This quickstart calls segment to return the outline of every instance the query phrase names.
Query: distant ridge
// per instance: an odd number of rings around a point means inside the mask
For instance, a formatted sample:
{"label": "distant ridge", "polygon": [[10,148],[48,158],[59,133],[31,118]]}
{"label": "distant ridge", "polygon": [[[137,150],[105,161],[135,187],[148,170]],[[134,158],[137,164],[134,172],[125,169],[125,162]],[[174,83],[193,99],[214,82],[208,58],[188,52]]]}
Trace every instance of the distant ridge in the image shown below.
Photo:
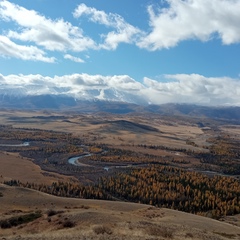
{"label": "distant ridge", "polygon": [[223,119],[232,120],[240,120],[240,107],[228,106],[215,106],[215,107],[186,104],[176,104],[172,103],[159,105],[146,104],[140,105],[137,104],[119,101],[108,101],[96,99],[90,100],[77,100],[72,97],[64,95],[49,95],[27,96],[2,95],[0,97],[0,108],[11,109],[41,110],[72,111],[87,113],[94,113],[101,112],[117,114],[140,113],[154,113],[172,116],[172,115],[176,115],[198,117],[203,117]]}
{"label": "distant ridge", "polygon": [[240,107],[230,106],[215,106],[215,107],[186,104],[177,104],[169,103],[171,104],[154,105],[150,105],[145,108],[146,110],[154,113],[158,113],[168,115],[183,115],[198,117],[203,117],[216,118],[234,120],[240,120]]}

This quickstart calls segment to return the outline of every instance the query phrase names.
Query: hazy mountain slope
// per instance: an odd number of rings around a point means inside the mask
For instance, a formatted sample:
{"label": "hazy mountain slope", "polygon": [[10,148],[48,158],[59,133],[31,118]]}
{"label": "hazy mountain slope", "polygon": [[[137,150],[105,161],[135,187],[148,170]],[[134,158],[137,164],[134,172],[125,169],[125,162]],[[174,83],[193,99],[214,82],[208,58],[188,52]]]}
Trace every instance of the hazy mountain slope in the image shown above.
{"label": "hazy mountain slope", "polygon": [[213,118],[232,119],[240,119],[240,107],[232,107],[234,106],[226,107],[221,106],[211,107],[194,105],[186,104],[164,104],[162,105],[150,105],[145,108],[147,112],[148,111],[156,112],[158,113],[172,115],[181,115],[205,117]]}
{"label": "hazy mountain slope", "polygon": [[44,95],[32,96],[8,94],[0,94],[0,107],[10,109],[41,109],[73,111],[89,113],[100,112],[105,112],[109,113],[122,114],[138,112],[148,113],[155,113],[167,115],[180,115],[184,116],[218,118],[226,119],[231,120],[240,120],[240,107],[227,107],[221,106],[211,107],[195,105],[185,104],[174,104],[152,105],[139,101],[125,101],[121,98],[110,98],[110,100],[100,100],[95,98],[91,98],[88,100],[81,99],[83,100],[76,99],[70,96],[62,95]]}

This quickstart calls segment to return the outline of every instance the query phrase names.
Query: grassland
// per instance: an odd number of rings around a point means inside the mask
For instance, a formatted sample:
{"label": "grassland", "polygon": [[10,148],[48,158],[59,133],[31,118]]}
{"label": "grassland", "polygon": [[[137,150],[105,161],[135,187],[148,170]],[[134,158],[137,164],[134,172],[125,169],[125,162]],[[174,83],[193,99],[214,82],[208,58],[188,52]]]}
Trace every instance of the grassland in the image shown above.
{"label": "grassland", "polygon": [[187,239],[213,239],[217,240],[226,239],[239,239],[240,233],[240,228],[226,223],[190,214],[163,208],[157,208],[146,205],[120,202],[113,202],[97,200],[71,199],[56,197],[32,190],[15,187],[11,187],[4,185],[0,185],[0,190],[3,194],[0,211],[1,216],[1,220],[19,217],[32,213],[41,212],[42,216],[30,222],[8,228],[0,229],[0,236],[3,239],[92,239],[174,239],[178,240]]}
{"label": "grassland", "polygon": [[[240,145],[240,126],[231,124],[225,121],[202,118],[195,118],[154,115],[147,116],[140,114],[117,115],[111,114],[83,114],[58,112],[34,111],[12,111],[0,110],[1,129],[0,136],[0,182],[16,179],[23,183],[33,183],[38,185],[38,189],[49,189],[54,182],[89,185],[97,183],[99,178],[104,178],[106,182],[120,174],[128,179],[134,170],[142,172],[149,171],[149,165],[166,166],[200,174],[204,174],[211,180],[214,175],[233,178],[238,186],[240,171]],[[42,216],[32,221],[5,229],[0,229],[0,237],[8,239],[53,239],[239,239],[239,215],[229,216],[220,216],[220,220],[227,221],[231,224],[163,208],[159,208],[138,204],[90,200],[62,198],[49,195],[29,189],[1,185],[0,193],[2,193],[0,209],[1,221],[24,216],[32,213],[41,212]],[[80,158],[77,166],[68,163],[68,158],[83,155],[89,156]],[[27,141],[31,144],[20,148],[9,145],[20,144]],[[110,192],[114,200],[128,198],[118,197]],[[235,203],[238,199],[229,199]],[[48,215],[52,210],[53,216]]]}

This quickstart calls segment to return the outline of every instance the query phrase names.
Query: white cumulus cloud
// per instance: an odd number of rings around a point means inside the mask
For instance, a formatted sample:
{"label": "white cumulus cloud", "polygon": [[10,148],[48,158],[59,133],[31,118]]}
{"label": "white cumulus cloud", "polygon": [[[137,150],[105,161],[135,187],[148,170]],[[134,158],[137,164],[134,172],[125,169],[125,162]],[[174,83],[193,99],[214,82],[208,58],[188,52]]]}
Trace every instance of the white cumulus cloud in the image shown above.
{"label": "white cumulus cloud", "polygon": [[[6,0],[0,0],[0,23],[4,23],[0,31],[0,55],[4,57],[13,57],[24,60],[30,60],[48,62],[50,63],[58,61],[53,57],[48,55],[57,52],[63,53],[63,58],[77,62],[83,62],[81,58],[74,57],[71,53],[77,53],[89,50],[116,50],[121,43],[130,44],[134,44],[142,49],[154,51],[177,46],[179,42],[189,40],[209,41],[215,38],[220,39],[222,43],[227,45],[236,43],[240,43],[240,0],[168,0],[158,1],[155,5],[146,6],[149,17],[141,20],[149,23],[149,29],[142,29],[129,23],[120,15],[116,13],[110,13],[90,7],[83,3],[79,4],[73,11],[73,17],[80,20],[86,18],[93,23],[104,26],[96,29],[96,32],[92,33],[90,29],[84,29],[85,25],[81,24],[81,28],[61,18],[53,19],[49,18],[34,10],[27,9],[19,5]],[[87,35],[88,32],[94,35],[94,38]]]}
{"label": "white cumulus cloud", "polygon": [[47,62],[51,63],[55,62],[55,58],[53,57],[45,57],[46,53],[40,49],[35,46],[30,46],[20,45],[15,43],[5,36],[0,35],[0,55],[2,55],[6,57],[13,57],[24,60],[30,60]]}
{"label": "white cumulus cloud", "polygon": [[66,59],[68,59],[72,61],[80,63],[84,63],[85,61],[82,59],[81,58],[75,57],[69,54],[65,54],[64,57]]}
{"label": "white cumulus cloud", "polygon": [[105,27],[113,28],[113,31],[111,31],[106,34],[101,34],[102,38],[104,39],[104,43],[99,45],[100,48],[111,50],[115,50],[121,42],[122,43],[134,43],[137,37],[143,34],[143,32],[139,29],[128,23],[118,14],[112,13],[107,13],[103,11],[100,11],[95,8],[89,7],[84,4],[80,4],[75,10],[72,15],[76,18],[79,18],[83,16],[88,16],[90,21],[100,24],[107,26]]}
{"label": "white cumulus cloud", "polygon": [[[33,10],[29,10],[16,4],[4,0],[0,2],[0,20],[7,22],[12,22],[17,24],[18,28],[4,31],[6,37],[11,41],[20,41],[24,44],[31,42],[42,49],[42,55],[45,50],[52,51],[57,51],[64,52],[70,50],[76,52],[84,51],[84,50],[96,48],[95,43],[91,38],[84,35],[82,30],[78,27],[74,26],[69,22],[59,19],[53,20],[45,17]],[[34,60],[40,60],[38,57]]]}
{"label": "white cumulus cloud", "polygon": [[150,19],[149,23],[151,31],[137,43],[139,47],[148,49],[153,51],[158,49],[174,47],[181,41],[192,39],[197,39],[203,41],[211,40],[215,36],[220,39],[221,39],[223,44],[231,44],[240,42],[240,28],[239,24],[240,20],[240,0],[166,0],[168,7],[163,8],[152,6],[154,5],[148,6],[148,11]]}

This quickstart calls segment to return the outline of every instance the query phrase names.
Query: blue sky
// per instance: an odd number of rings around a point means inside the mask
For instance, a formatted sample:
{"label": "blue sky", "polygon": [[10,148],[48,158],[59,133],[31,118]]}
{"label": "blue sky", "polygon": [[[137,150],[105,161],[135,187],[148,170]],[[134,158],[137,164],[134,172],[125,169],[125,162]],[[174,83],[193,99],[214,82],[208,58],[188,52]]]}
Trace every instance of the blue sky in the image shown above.
{"label": "blue sky", "polygon": [[100,1],[94,0],[77,1],[73,0],[34,0],[10,1],[0,0],[0,90],[8,92],[12,90],[27,94],[71,94],[78,98],[89,98],[110,99],[109,94],[117,100],[137,102],[133,99],[142,99],[146,102],[157,104],[169,102],[191,103],[207,105],[240,105],[240,0],[130,0],[104,0]]}

